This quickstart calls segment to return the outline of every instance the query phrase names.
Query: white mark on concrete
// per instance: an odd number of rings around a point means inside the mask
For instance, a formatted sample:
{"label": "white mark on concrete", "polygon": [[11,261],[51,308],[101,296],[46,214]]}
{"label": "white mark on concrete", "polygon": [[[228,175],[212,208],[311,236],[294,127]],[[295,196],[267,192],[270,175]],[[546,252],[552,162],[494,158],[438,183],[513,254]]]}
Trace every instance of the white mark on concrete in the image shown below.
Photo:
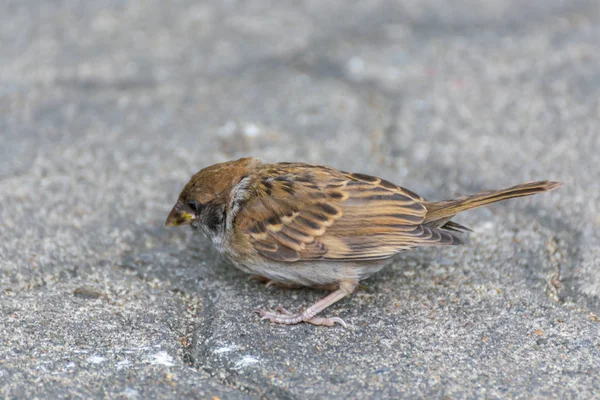
{"label": "white mark on concrete", "polygon": [[127,388],[122,392],[121,393],[124,397],[129,398],[138,398],[139,396],[139,392],[135,389],[131,388]]}
{"label": "white mark on concrete", "polygon": [[249,355],[243,356],[240,360],[235,363],[234,369],[238,370],[243,368],[260,362],[259,359]]}
{"label": "white mark on concrete", "polygon": [[[132,354],[139,353],[140,350],[147,350],[151,348],[147,346],[143,346],[145,347],[136,347],[125,350],[124,351],[125,354]],[[157,346],[160,347],[160,346],[161,345]]]}
{"label": "white mark on concrete", "polygon": [[95,364],[99,364],[107,360],[106,359],[106,358],[101,356],[95,355],[93,355],[87,358],[87,362]]}
{"label": "white mark on concrete", "polygon": [[173,359],[166,351],[161,351],[151,356],[153,358],[150,362],[151,364],[156,365],[173,366],[174,364],[172,363]]}
{"label": "white mark on concrete", "polygon": [[127,359],[125,359],[115,364],[115,368],[118,370],[129,367],[133,364]]}
{"label": "white mark on concrete", "polygon": [[352,57],[347,63],[346,67],[349,73],[355,77],[353,78],[361,79],[365,72],[365,62],[362,58],[358,57]]}
{"label": "white mark on concrete", "polygon": [[261,132],[260,128],[256,125],[252,123],[248,123],[244,125],[244,128],[243,132],[246,137],[253,138],[259,135]]}
{"label": "white mark on concrete", "polygon": [[479,224],[478,229],[476,230],[480,231],[491,232],[495,230],[496,228],[494,223],[490,221],[486,221],[486,222]]}
{"label": "white mark on concrete", "polygon": [[236,350],[240,347],[236,345],[229,345],[231,346],[226,346],[218,348],[213,351],[215,354],[219,354],[226,353]]}

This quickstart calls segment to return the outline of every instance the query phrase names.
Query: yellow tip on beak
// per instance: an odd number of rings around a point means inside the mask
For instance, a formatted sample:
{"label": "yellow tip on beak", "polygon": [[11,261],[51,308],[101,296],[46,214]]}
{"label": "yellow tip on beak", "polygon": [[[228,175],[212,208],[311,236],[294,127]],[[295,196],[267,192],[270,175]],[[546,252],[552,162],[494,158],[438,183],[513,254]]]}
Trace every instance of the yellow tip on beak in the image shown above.
{"label": "yellow tip on beak", "polygon": [[191,224],[195,217],[194,215],[180,210],[179,206],[177,204],[171,211],[166,219],[165,226],[170,227],[185,225]]}

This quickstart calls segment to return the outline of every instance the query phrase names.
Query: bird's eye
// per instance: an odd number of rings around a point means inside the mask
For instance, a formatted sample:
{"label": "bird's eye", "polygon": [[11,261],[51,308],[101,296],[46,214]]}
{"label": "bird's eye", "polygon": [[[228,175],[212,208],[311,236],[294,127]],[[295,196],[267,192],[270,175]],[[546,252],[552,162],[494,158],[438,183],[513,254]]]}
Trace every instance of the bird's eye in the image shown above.
{"label": "bird's eye", "polygon": [[188,200],[187,204],[190,209],[194,212],[197,213],[200,211],[201,207],[200,203],[194,200]]}

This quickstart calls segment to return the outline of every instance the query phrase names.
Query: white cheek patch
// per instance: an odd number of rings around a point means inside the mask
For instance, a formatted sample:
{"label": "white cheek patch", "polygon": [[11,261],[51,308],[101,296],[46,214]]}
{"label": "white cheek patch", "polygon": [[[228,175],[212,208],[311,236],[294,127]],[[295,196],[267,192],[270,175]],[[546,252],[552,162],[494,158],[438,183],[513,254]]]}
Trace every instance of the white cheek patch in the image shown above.
{"label": "white cheek patch", "polygon": [[229,204],[229,212],[226,217],[226,224],[228,232],[232,228],[233,222],[239,210],[241,205],[247,200],[248,194],[248,188],[250,184],[250,177],[244,177],[238,184],[234,186],[230,193],[231,200]]}

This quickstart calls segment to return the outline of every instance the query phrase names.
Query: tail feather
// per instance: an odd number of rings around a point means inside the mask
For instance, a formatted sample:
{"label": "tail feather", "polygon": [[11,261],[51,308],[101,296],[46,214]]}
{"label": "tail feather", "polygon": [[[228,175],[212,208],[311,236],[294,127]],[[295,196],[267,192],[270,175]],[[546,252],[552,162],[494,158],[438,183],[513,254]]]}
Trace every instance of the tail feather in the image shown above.
{"label": "tail feather", "polygon": [[457,232],[473,232],[473,230],[465,226],[460,224],[453,221],[448,221],[440,227],[442,229]]}
{"label": "tail feather", "polygon": [[555,189],[563,184],[559,182],[545,181],[538,181],[523,184],[500,190],[482,192],[474,195],[465,196],[450,200],[435,202],[426,202],[424,204],[427,209],[427,213],[425,217],[425,223],[440,222],[448,229],[452,230],[465,228],[455,223],[449,221],[453,216],[463,211],[483,206],[492,203],[512,198],[532,195]]}

